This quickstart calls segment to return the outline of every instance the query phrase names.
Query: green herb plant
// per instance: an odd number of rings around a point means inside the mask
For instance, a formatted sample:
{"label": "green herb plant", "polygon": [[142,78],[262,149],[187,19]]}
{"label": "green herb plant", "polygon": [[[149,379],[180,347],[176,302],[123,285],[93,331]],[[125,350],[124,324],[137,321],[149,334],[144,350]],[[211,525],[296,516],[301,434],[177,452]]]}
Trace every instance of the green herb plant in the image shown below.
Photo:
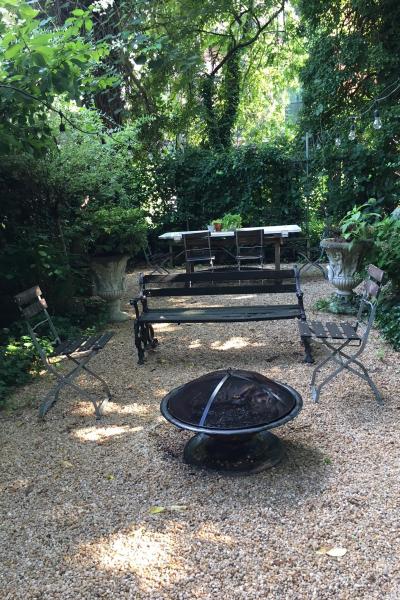
{"label": "green herb plant", "polygon": [[373,238],[375,225],[381,219],[381,215],[373,210],[376,200],[372,198],[366,203],[359,206],[355,206],[352,210],[348,211],[340,223],[342,237],[352,245],[358,242],[364,242],[369,241]]}
{"label": "green herb plant", "polygon": [[226,213],[222,218],[222,228],[224,231],[228,231],[240,228],[242,225],[242,218],[240,214],[238,214]]}

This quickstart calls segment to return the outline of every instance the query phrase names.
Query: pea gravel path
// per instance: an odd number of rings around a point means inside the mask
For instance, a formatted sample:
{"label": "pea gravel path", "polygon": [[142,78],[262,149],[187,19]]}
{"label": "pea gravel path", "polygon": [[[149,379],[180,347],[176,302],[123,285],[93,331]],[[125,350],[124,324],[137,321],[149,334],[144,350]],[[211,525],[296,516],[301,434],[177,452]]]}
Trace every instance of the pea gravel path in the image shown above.
{"label": "pea gravel path", "polygon": [[[102,421],[95,422],[91,405],[66,392],[42,425],[37,422],[36,407],[49,383],[47,376],[17,392],[14,399],[16,410],[0,414],[0,599],[220,599],[400,599],[399,545],[400,541],[400,433],[399,354],[394,352],[373,331],[364,359],[383,394],[386,406],[378,407],[365,383],[345,374],[322,394],[320,405],[312,404],[307,393],[311,369],[303,363],[295,322],[282,321],[263,325],[250,324],[161,326],[156,331],[162,345],[138,368],[132,344],[131,322],[115,326],[116,336],[92,364],[108,381],[115,397]],[[233,477],[197,470],[182,463],[182,449],[189,436],[164,422],[159,413],[160,398],[174,387],[211,370],[230,366],[254,370],[296,387],[306,402],[300,416],[278,431],[286,446],[286,457],[278,467],[253,476]],[[331,292],[329,284],[319,279],[304,282],[306,307],[311,318],[314,300]],[[318,553],[319,548],[345,548],[348,552],[340,558]],[[232,296],[228,301],[253,303],[259,300]],[[131,275],[127,297],[131,295],[136,277]],[[164,507],[163,512],[153,513],[152,507]]]}

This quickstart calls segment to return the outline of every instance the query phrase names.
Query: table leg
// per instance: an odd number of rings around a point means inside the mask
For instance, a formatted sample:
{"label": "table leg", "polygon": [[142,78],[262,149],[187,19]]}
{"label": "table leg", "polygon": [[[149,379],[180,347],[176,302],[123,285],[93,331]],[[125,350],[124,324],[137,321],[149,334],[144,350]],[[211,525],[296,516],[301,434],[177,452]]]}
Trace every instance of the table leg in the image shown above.
{"label": "table leg", "polygon": [[279,239],[274,242],[275,250],[275,270],[280,270],[280,254],[281,240]]}
{"label": "table leg", "polygon": [[172,269],[174,267],[173,256],[173,241],[171,240],[169,240],[169,251],[170,257],[169,261],[169,265]]}

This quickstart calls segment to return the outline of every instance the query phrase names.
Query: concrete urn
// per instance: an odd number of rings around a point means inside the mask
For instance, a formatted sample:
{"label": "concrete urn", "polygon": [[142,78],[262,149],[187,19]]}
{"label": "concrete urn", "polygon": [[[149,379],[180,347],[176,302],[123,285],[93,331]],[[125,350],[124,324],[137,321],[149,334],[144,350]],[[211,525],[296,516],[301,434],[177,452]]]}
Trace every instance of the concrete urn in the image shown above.
{"label": "concrete urn", "polygon": [[109,322],[120,322],[129,319],[128,313],[121,311],[120,302],[122,296],[125,288],[125,277],[126,265],[130,255],[117,255],[113,256],[96,256],[91,258],[90,265],[93,274],[94,292],[107,302],[109,311]]}
{"label": "concrete urn", "polygon": [[350,296],[356,284],[355,277],[356,272],[366,244],[361,243],[351,244],[350,242],[342,241],[332,238],[326,238],[321,241],[320,245],[327,255],[329,261],[328,268],[328,278],[331,284],[335,286],[337,295],[345,298]]}

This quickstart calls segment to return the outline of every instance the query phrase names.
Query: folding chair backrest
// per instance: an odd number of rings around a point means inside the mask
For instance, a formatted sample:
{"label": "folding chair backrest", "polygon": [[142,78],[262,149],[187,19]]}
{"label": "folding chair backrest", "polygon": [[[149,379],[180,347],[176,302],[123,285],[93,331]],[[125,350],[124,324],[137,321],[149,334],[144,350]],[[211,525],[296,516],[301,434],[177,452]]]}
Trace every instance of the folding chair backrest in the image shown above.
{"label": "folding chair backrest", "polygon": [[43,348],[39,343],[36,331],[39,329],[51,342],[54,345],[59,344],[61,341],[57,331],[47,311],[47,301],[43,298],[41,288],[37,285],[20,293],[15,296],[15,300],[26,323],[33,342],[43,361],[47,360],[47,355]]}
{"label": "folding chair backrest", "polygon": [[363,338],[367,339],[375,316],[377,301],[379,295],[381,291],[382,284],[385,274],[386,273],[374,265],[370,264],[367,269],[368,277],[364,282],[364,291],[360,301],[360,305],[357,316],[357,322],[362,323],[362,316],[366,309],[368,310],[369,314],[366,324],[366,328],[363,335]]}
{"label": "folding chair backrest", "polygon": [[235,233],[236,243],[238,254],[245,249],[256,249],[254,248],[262,249],[264,245],[264,232],[263,228],[253,229],[236,229]]}
{"label": "folding chair backrest", "polygon": [[152,254],[151,249],[148,243],[149,242],[145,242],[142,247],[143,252],[146,262],[149,265],[147,266],[152,266]]}
{"label": "folding chair backrest", "polygon": [[212,254],[211,249],[211,240],[210,233],[208,230],[207,232],[185,233],[183,236],[185,255],[186,260],[190,259],[194,259],[200,257],[206,257],[211,259]]}

